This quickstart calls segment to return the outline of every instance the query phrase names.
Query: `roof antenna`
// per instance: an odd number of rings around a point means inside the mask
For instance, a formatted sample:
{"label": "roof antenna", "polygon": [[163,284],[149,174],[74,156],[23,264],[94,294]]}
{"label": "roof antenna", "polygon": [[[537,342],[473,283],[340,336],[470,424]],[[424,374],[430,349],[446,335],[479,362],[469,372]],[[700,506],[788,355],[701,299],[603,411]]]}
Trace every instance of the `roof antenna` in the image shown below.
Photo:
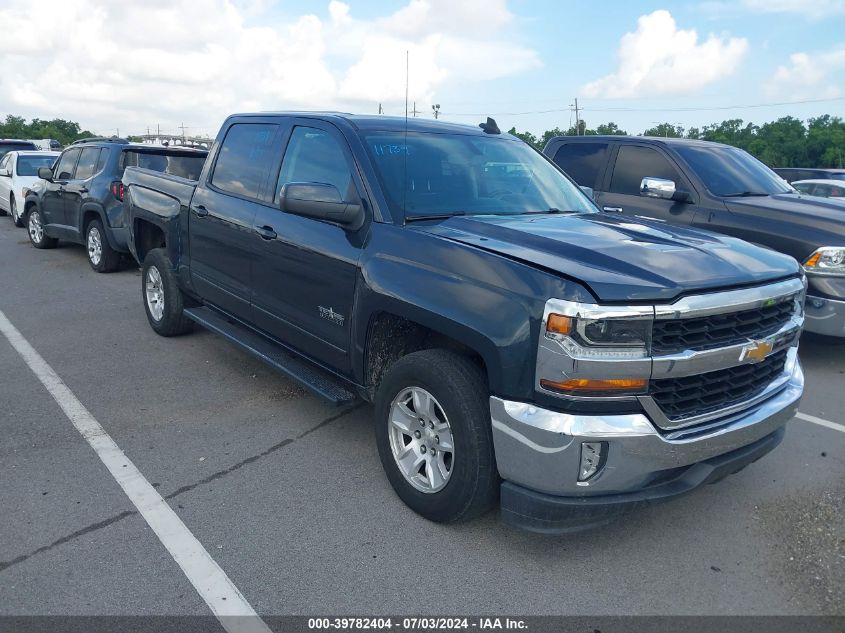
{"label": "roof antenna", "polygon": [[501,131],[498,126],[496,122],[492,117],[488,117],[486,123],[480,123],[479,126],[485,133],[490,134],[501,134]]}
{"label": "roof antenna", "polygon": [[408,104],[409,82],[409,50],[406,50],[406,74],[405,97],[405,117],[403,149],[404,156],[403,192],[403,225],[407,215],[406,208],[406,204],[408,181],[408,173],[407,169],[408,151],[407,141],[408,125]]}

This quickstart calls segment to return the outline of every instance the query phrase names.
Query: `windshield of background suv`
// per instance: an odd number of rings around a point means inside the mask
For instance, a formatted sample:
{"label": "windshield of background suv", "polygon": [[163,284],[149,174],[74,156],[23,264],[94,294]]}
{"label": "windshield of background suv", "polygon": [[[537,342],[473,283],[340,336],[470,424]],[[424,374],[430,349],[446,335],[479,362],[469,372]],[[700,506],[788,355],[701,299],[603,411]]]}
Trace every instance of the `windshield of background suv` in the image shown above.
{"label": "windshield of background suv", "polygon": [[783,179],[761,162],[746,152],[737,148],[718,146],[714,147],[696,146],[676,146],[678,153],[701,179],[712,195],[729,197],[738,196],[768,195],[793,192],[793,190]]}
{"label": "windshield of background suv", "polygon": [[597,212],[596,208],[581,190],[534,150],[522,142],[503,138],[470,135],[416,132],[405,135],[402,131],[373,133],[365,136],[365,142],[391,208],[409,218],[416,216],[546,213],[552,211]]}
{"label": "windshield of background suv", "polygon": [[12,151],[30,151],[39,149],[33,144],[31,143],[2,143],[0,146],[0,160],[8,153]]}
{"label": "windshield of background suv", "polygon": [[30,156],[20,155],[17,161],[17,174],[20,176],[36,176],[40,167],[51,167],[56,160],[56,156]]}

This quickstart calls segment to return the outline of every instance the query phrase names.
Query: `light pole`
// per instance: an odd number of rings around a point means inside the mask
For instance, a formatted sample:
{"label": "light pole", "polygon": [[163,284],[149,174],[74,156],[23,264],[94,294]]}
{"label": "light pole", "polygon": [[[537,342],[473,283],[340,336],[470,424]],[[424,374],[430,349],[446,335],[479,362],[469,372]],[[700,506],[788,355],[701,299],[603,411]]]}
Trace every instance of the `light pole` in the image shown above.
{"label": "light pole", "polygon": [[438,119],[439,116],[440,104],[434,104],[436,105],[432,105],[432,109],[434,118]]}

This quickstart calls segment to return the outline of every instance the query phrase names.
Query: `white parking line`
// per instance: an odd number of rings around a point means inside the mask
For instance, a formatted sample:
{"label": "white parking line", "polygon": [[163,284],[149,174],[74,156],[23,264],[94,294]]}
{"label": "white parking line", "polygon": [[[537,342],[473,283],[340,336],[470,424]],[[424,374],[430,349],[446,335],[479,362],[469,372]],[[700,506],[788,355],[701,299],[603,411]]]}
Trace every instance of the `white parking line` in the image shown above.
{"label": "white parking line", "polygon": [[797,418],[822,426],[845,433],[845,425],[840,424],[800,412],[796,414]]}
{"label": "white parking line", "polygon": [[269,629],[230,579],[176,514],[50,366],[0,310],[0,330],[55,400],[77,430],[95,451],[103,463],[182,570],[201,597],[229,633],[270,633]]}

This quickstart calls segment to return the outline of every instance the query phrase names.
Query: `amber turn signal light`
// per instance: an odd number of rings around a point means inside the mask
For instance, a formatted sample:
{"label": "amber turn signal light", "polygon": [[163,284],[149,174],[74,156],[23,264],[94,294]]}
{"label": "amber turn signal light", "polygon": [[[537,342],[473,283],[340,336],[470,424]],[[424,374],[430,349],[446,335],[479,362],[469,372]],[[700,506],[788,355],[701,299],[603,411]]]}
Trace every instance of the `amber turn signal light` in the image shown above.
{"label": "amber turn signal light", "polygon": [[543,388],[551,390],[569,393],[587,393],[623,391],[628,392],[644,391],[648,380],[642,379],[609,379],[605,380],[583,379],[571,379],[563,381],[553,381],[545,379],[541,379],[540,384]]}
{"label": "amber turn signal light", "polygon": [[549,314],[547,321],[547,332],[564,335],[567,335],[571,333],[573,329],[573,319],[564,315],[556,314]]}
{"label": "amber turn signal light", "polygon": [[820,251],[815,252],[803,265],[807,267],[812,267],[816,266],[822,255]]}

